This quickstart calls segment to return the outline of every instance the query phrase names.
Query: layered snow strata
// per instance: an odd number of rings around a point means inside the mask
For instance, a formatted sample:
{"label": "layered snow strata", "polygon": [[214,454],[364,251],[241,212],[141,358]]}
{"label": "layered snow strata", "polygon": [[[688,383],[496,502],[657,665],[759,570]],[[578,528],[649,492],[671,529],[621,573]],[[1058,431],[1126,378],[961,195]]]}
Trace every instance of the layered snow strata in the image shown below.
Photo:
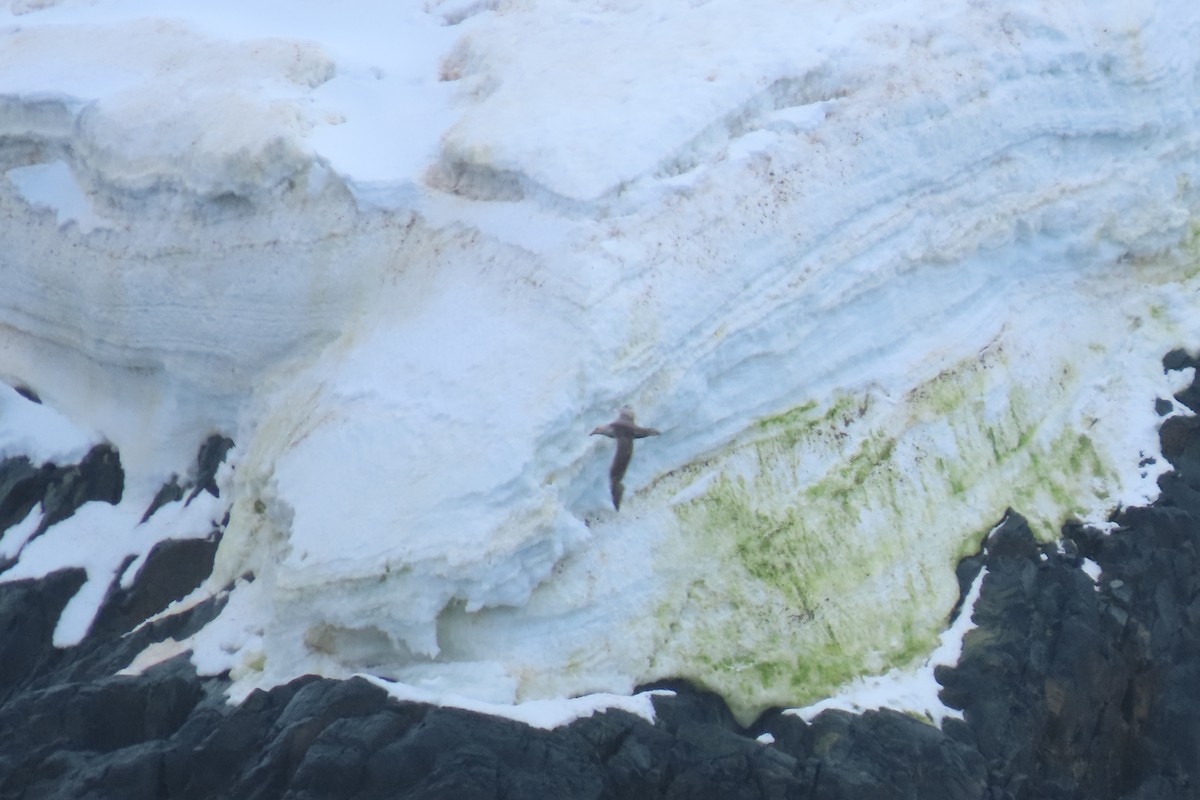
{"label": "layered snow strata", "polygon": [[[787,3],[580,4],[548,1],[498,9],[446,4],[394,23],[419,55],[399,65],[382,45],[349,53],[343,20],[326,43],[229,44],[263,84],[230,86],[261,113],[234,114],[254,130],[199,138],[190,113],[162,116],[162,146],[93,148],[83,119],[116,95],[148,105],[167,91],[150,67],[132,62],[120,86],[92,85],[89,103],[44,98],[51,85],[2,90],[31,119],[6,140],[0,212],[24,233],[4,258],[2,373],[25,381],[149,468],[180,443],[222,429],[239,443],[231,516],[210,590],[234,587],[223,616],[186,644],[206,671],[232,670],[236,695],[307,672],[374,675],[496,703],[617,690],[663,676],[688,676],[722,692],[743,718],[765,705],[807,703],[860,674],[880,673],[929,653],[958,592],[952,565],[1011,504],[1049,535],[1065,514],[1095,517],[1155,493],[1157,439],[1153,400],[1174,390],[1158,361],[1169,348],[1197,343],[1198,9],[1180,1],[1141,6],[1068,2],[948,9],[920,2],[796,7]],[[620,514],[607,505],[610,441],[585,435],[626,403],[664,435],[637,445]],[[105,225],[60,224],[74,206],[31,190],[29,167],[63,162]],[[182,48],[190,67],[180,96],[204,108],[206,55]],[[291,78],[278,52],[315,65],[325,84]],[[418,125],[371,112],[392,102],[427,112]],[[350,141],[379,148],[379,160],[348,155]],[[380,129],[391,133],[406,157],[389,160]],[[149,23],[111,22],[135,42]],[[181,43],[205,34],[174,27]]]}
{"label": "layered snow strata", "polygon": [[165,472],[213,430],[233,431],[254,384],[292,355],[333,337],[379,276],[357,265],[381,261],[380,243],[339,180],[302,139],[325,116],[312,94],[333,78],[333,63],[317,43],[266,36],[227,42],[176,19],[138,19],[136,8],[120,7],[71,9],[54,8],[24,17],[0,33],[0,218],[11,235],[0,258],[0,321],[5,331],[0,377],[29,382],[54,407],[85,421],[119,444],[127,469]]}

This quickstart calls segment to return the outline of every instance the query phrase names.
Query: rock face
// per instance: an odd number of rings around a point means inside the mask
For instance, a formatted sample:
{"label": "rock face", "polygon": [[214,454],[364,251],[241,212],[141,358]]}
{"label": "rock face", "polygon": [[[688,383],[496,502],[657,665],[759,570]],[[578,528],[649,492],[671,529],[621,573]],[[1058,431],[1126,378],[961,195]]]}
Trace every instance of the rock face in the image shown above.
{"label": "rock face", "polygon": [[[946,703],[961,708],[979,752],[987,759],[990,783],[1017,797],[1193,797],[1200,777],[1200,712],[1195,693],[1200,644],[1195,623],[1200,617],[1200,559],[1200,437],[1192,436],[1196,417],[1168,417],[1162,428],[1163,450],[1176,469],[1161,478],[1162,497],[1151,507],[1124,509],[1113,516],[1118,529],[1111,536],[1077,525],[1065,525],[1062,549],[1037,545],[1022,519],[1012,513],[987,544],[987,576],[973,617],[980,626],[966,637],[959,666],[938,673]],[[1175,399],[1197,411],[1200,383],[1195,381]],[[1177,351],[1163,360],[1167,368],[1195,367],[1196,361]],[[1097,583],[1076,567],[1086,557],[1103,570]]]}
{"label": "rock face", "polygon": [[[683,684],[666,684],[677,694],[655,698],[657,723],[613,710],[550,732],[466,711],[395,701],[365,680],[335,681],[307,676],[229,707],[223,677],[200,679],[184,657],[165,662],[134,678],[113,675],[150,642],[188,635],[217,611],[213,602],[133,630],[137,624],[192,588],[209,573],[216,539],[164,543],[151,554],[130,589],[113,588],[88,637],[76,647],[56,650],[50,642],[58,612],[84,578],[79,571],[60,571],[40,580],[0,584],[0,798],[544,798],[1001,798],[1194,798],[1200,779],[1200,537],[1200,437],[1193,417],[1170,416],[1162,427],[1163,450],[1176,468],[1161,479],[1162,496],[1153,506],[1119,510],[1112,534],[1068,523],[1059,543],[1039,544],[1020,515],[1012,510],[960,571],[965,580],[981,566],[988,570],[959,665],[938,670],[945,701],[965,714],[939,728],[888,709],[857,715],[828,710],[810,723],[775,709],[747,729],[738,725],[721,698]],[[0,514],[63,496],[50,472],[10,462],[0,474]],[[88,478],[86,485],[109,488],[65,496],[104,500],[121,486],[115,475]],[[1168,414],[1177,402],[1197,410],[1200,381],[1157,407]],[[1163,361],[1171,370],[1198,365],[1181,351]],[[1087,559],[1101,568],[1096,581],[1082,568]],[[218,459],[211,441],[200,461]],[[115,455],[99,459],[120,471]]]}
{"label": "rock face", "polygon": [[[100,501],[115,504],[120,501],[124,488],[124,474],[117,451],[108,444],[99,444],[92,448],[78,464],[61,467],[51,464],[36,467],[23,455],[0,462],[0,533],[22,520],[34,506],[41,504],[43,511],[42,519],[29,541],[42,534],[51,526],[72,516],[79,507],[87,502]],[[0,555],[0,571],[12,566]]]}

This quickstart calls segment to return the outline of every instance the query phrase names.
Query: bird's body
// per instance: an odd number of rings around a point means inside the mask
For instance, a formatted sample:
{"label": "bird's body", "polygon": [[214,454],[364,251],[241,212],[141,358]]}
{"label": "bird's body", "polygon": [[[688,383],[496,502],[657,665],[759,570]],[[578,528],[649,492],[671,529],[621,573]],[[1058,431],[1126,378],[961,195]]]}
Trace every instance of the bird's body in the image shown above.
{"label": "bird's body", "polygon": [[624,488],[622,481],[632,457],[634,439],[661,435],[657,429],[643,427],[636,425],[634,415],[631,409],[622,407],[616,420],[606,425],[595,428],[590,435],[603,435],[616,440],[616,449],[610,471],[610,489],[614,508],[619,510]]}

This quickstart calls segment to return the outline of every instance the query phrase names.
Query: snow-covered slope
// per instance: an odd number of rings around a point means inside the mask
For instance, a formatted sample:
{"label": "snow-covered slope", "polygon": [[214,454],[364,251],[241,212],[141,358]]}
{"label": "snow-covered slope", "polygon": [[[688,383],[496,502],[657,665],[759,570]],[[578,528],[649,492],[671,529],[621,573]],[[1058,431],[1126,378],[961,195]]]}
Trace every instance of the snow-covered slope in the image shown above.
{"label": "snow-covered slope", "polygon": [[[1169,348],[1199,341],[1200,8],[1189,2],[1058,2],[951,7],[929,2],[436,2],[343,9],[323,4],[76,2],[16,4],[0,30],[0,225],[0,378],[33,389],[60,415],[120,448],[135,511],[103,521],[132,555],[153,537],[128,535],[157,486],[192,462],[197,444],[214,431],[237,441],[221,483],[232,512],[207,592],[234,586],[223,615],[186,643],[202,670],[232,669],[237,695],[308,672],[374,675],[494,703],[617,690],[663,676],[688,676],[722,692],[739,712],[818,699],[853,677],[916,661],[932,649],[958,594],[953,564],[1011,504],[1049,533],[1069,513],[1101,520],[1109,507],[1153,496],[1157,471],[1154,399],[1172,391],[1158,361]],[[619,514],[608,503],[610,440],[586,435],[626,404],[663,435],[638,443]],[[4,578],[42,574],[75,558],[68,528],[51,528]],[[102,595],[116,568],[89,561],[90,596]],[[160,535],[203,535],[206,526],[184,523]]]}

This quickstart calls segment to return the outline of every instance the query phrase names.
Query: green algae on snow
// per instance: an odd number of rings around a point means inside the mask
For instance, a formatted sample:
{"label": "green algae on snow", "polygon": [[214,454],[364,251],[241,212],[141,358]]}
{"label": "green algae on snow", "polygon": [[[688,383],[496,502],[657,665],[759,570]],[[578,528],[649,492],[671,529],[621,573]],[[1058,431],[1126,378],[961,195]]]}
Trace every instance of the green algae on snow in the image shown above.
{"label": "green algae on snow", "polygon": [[674,506],[680,529],[679,552],[669,556],[713,563],[706,579],[658,609],[673,667],[728,697],[739,716],[748,717],[767,705],[802,703],[828,694],[854,677],[908,664],[932,649],[958,594],[953,565],[976,548],[985,532],[1011,504],[1027,516],[1043,538],[1053,537],[1061,520],[1082,510],[1080,498],[1104,495],[1099,487],[1116,476],[1086,435],[1045,411],[1053,396],[1070,392],[1077,378],[1063,367],[1046,386],[1028,387],[1007,384],[1002,354],[986,353],[978,359],[961,363],[911,391],[899,413],[870,393],[840,396],[821,411],[812,400],[752,425],[743,438],[706,465],[712,475],[701,493]]}

